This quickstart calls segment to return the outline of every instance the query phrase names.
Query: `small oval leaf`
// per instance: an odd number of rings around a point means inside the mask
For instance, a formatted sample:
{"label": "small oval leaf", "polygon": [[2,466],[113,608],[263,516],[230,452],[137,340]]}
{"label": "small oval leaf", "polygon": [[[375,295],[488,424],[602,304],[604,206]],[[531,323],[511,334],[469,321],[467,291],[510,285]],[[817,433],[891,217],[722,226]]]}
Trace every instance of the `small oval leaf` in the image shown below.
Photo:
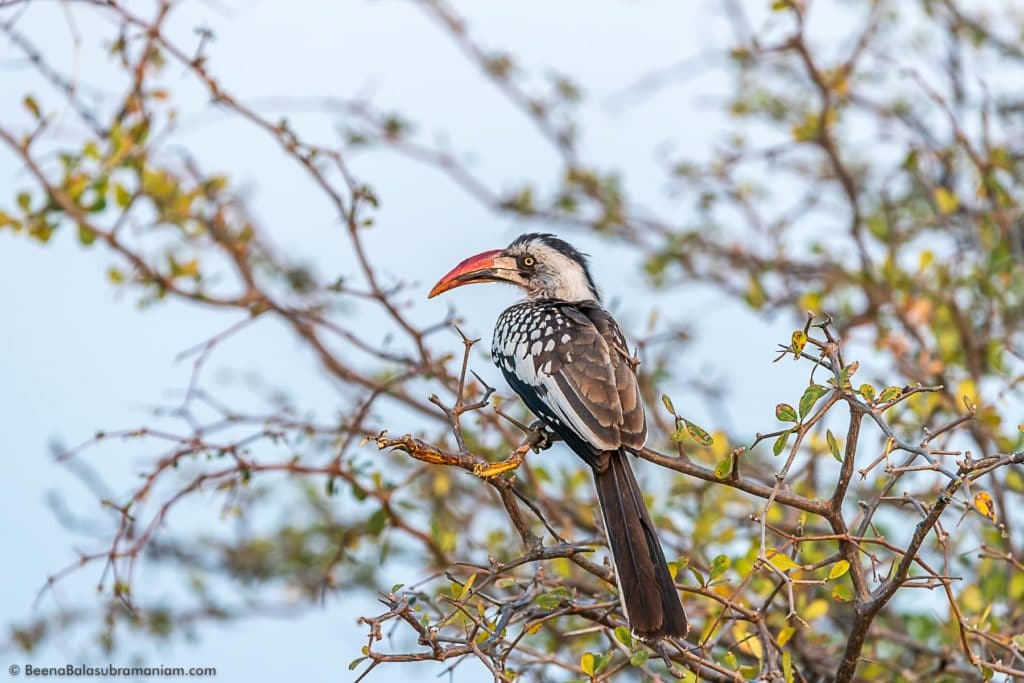
{"label": "small oval leaf", "polygon": [[789,436],[792,430],[786,430],[777,438],[772,447],[773,455],[778,456],[785,446]]}
{"label": "small oval leaf", "polygon": [[980,491],[974,495],[974,505],[981,514],[989,519],[994,523],[996,522],[996,516],[994,502],[991,495],[984,491]]}
{"label": "small oval leaf", "polygon": [[690,437],[703,446],[708,447],[713,444],[713,438],[700,426],[685,419],[683,420],[686,430]]}
{"label": "small oval leaf", "polygon": [[802,420],[811,410],[820,398],[830,391],[828,388],[820,385],[811,385],[805,391],[799,402],[799,415]]}
{"label": "small oval leaf", "polygon": [[726,572],[731,565],[731,561],[729,557],[723,554],[715,557],[711,565],[709,580],[714,580]]}
{"label": "small oval leaf", "polygon": [[773,566],[782,571],[786,571],[794,569],[801,569],[800,565],[795,562],[788,556],[771,547],[767,552],[767,556],[769,561]]}
{"label": "small oval leaf", "polygon": [[792,333],[791,342],[791,349],[793,353],[794,360],[798,360],[807,342],[807,334],[802,330],[797,330]]}
{"label": "small oval leaf", "polygon": [[841,583],[833,586],[832,595],[833,599],[839,602],[850,602],[853,598],[852,588],[845,584]]}
{"label": "small oval leaf", "polygon": [[581,657],[579,664],[582,671],[586,674],[592,676],[595,671],[595,658],[594,654],[590,652],[586,652]]}
{"label": "small oval leaf", "polygon": [[831,430],[827,430],[826,437],[831,454],[837,461],[841,462],[843,461],[838,444]]}
{"label": "small oval leaf", "polygon": [[857,371],[859,367],[859,361],[855,361],[840,370],[839,383],[839,387],[845,389],[850,387],[850,379]]}
{"label": "small oval leaf", "polygon": [[716,466],[714,472],[717,479],[725,479],[732,471],[732,455],[728,455],[720,461]]}
{"label": "small oval leaf", "polygon": [[666,409],[670,414],[674,415],[676,414],[674,408],[671,398],[666,394],[662,394],[662,401]]}
{"label": "small oval leaf", "polygon": [[628,648],[632,649],[633,645],[633,640],[629,629],[625,626],[619,626],[614,629],[614,634],[617,640]]}
{"label": "small oval leaf", "polygon": [[899,397],[902,393],[902,388],[895,386],[889,386],[884,389],[879,396],[879,401],[885,403],[893,400]]}
{"label": "small oval leaf", "polygon": [[828,580],[831,581],[839,578],[845,575],[850,570],[850,563],[846,560],[841,560],[834,564],[828,575]]}
{"label": "small oval leaf", "polygon": [[776,416],[778,420],[786,422],[798,422],[798,417],[796,411],[792,406],[786,403],[781,403],[776,405]]}

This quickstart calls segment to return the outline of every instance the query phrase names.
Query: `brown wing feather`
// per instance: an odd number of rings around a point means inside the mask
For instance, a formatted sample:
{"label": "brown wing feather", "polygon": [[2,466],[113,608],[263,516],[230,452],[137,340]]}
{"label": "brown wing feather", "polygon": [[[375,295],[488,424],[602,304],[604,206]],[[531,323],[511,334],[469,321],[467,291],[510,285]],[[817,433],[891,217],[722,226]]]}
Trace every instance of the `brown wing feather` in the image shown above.
{"label": "brown wing feather", "polygon": [[629,352],[627,343],[616,322],[609,313],[597,305],[588,305],[581,308],[609,347],[611,373],[619,403],[621,414],[619,425],[621,444],[633,448],[641,448],[646,441],[647,434],[646,419],[639,386],[635,372],[635,363],[632,356]]}
{"label": "brown wing feather", "polygon": [[568,408],[585,420],[592,432],[600,437],[601,442],[592,444],[596,449],[611,450],[624,446],[640,448],[646,440],[646,421],[638,383],[628,354],[625,339],[611,315],[596,304],[578,304],[562,308],[563,314],[573,322],[570,341],[557,345],[550,372],[569,403]]}

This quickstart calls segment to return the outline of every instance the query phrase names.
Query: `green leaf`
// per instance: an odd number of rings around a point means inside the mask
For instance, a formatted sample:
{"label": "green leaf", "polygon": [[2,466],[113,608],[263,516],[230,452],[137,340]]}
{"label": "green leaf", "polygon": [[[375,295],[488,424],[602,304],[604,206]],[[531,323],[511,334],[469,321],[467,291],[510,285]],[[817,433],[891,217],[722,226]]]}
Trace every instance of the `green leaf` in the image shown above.
{"label": "green leaf", "polygon": [[808,415],[815,404],[822,396],[829,392],[829,388],[816,384],[808,387],[805,391],[799,402],[799,414],[801,419]]}
{"label": "green leaf", "polygon": [[594,654],[590,652],[586,652],[581,657],[579,664],[580,667],[583,672],[588,675],[593,676],[595,672],[595,658]]}
{"label": "green leaf", "polygon": [[792,429],[785,431],[777,438],[772,447],[773,455],[778,456],[785,446]]}
{"label": "green leaf", "polygon": [[775,413],[778,420],[785,422],[798,422],[798,417],[796,411],[792,406],[786,403],[777,404]]}
{"label": "green leaf", "polygon": [[857,371],[859,367],[859,361],[855,361],[841,369],[839,377],[839,386],[842,390],[850,387],[850,379]]}
{"label": "green leaf", "polygon": [[539,595],[536,601],[537,605],[543,609],[556,609],[561,603],[562,599],[560,596],[547,593]]}
{"label": "green leaf", "polygon": [[694,567],[689,565],[685,568],[687,568],[697,581],[699,585],[703,586],[707,583],[703,574],[698,570]]}
{"label": "green leaf", "polygon": [[889,386],[882,391],[878,398],[880,402],[885,403],[893,400],[899,397],[902,393],[902,388],[895,386]]}
{"label": "green leaf", "polygon": [[675,410],[671,398],[666,394],[662,394],[662,401],[666,409],[670,414],[675,415]]}
{"label": "green leaf", "polygon": [[351,661],[348,667],[349,670],[351,671],[357,668],[364,660],[369,658],[365,656],[361,656]]}
{"label": "green leaf", "polygon": [[1021,634],[1013,636],[1012,641],[1013,644],[1019,651],[1024,652],[1024,634]]}
{"label": "green leaf", "polygon": [[881,214],[875,214],[867,218],[866,225],[869,232],[880,241],[887,242],[889,237],[889,227],[885,216]]}
{"label": "green leaf", "polygon": [[830,430],[827,430],[826,435],[828,446],[832,455],[837,461],[841,462],[843,461],[838,444],[836,439]]}
{"label": "green leaf", "polygon": [[859,392],[867,401],[872,402],[876,396],[874,387],[871,384],[865,383],[859,387]]}
{"label": "green leaf", "polygon": [[731,561],[729,557],[723,554],[720,554],[713,559],[710,570],[709,580],[714,580],[726,572],[731,565]]}
{"label": "green leaf", "polygon": [[794,679],[794,672],[792,662],[792,656],[789,650],[783,652],[782,663],[783,671],[786,683],[793,683]]}
{"label": "green leaf", "polygon": [[[667,562],[667,564],[671,577],[675,580],[680,570],[687,568],[689,564],[689,557],[683,556],[674,561]],[[1023,574],[1021,578],[1024,578]]]}
{"label": "green leaf", "polygon": [[35,98],[31,95],[26,95],[23,100],[23,104],[28,111],[37,119],[41,118],[41,110]]}
{"label": "green leaf", "polygon": [[828,580],[831,581],[835,580],[845,575],[850,570],[850,563],[846,560],[840,560],[832,566],[828,576]]}
{"label": "green leaf", "polygon": [[700,444],[706,447],[710,447],[713,443],[713,438],[701,427],[683,418],[686,431],[690,437]]}
{"label": "green leaf", "polygon": [[624,626],[619,626],[615,628],[614,633],[617,640],[628,648],[632,649],[633,645],[633,639],[628,628]]}
{"label": "green leaf", "polygon": [[650,654],[649,652],[645,650],[634,652],[630,658],[630,662],[632,666],[638,667],[644,665],[648,661]]}
{"label": "green leaf", "polygon": [[850,602],[853,598],[852,588],[846,584],[840,583],[833,586],[832,595],[833,599],[839,602]]}
{"label": "green leaf", "polygon": [[129,190],[123,185],[119,183],[115,183],[114,187],[115,201],[119,208],[127,208],[131,201],[132,196]]}
{"label": "green leaf", "polygon": [[388,513],[384,508],[380,508],[371,515],[367,522],[367,532],[372,535],[377,535],[385,528],[388,518]]}
{"label": "green leaf", "polygon": [[95,231],[84,225],[79,225],[78,230],[78,238],[80,243],[84,246],[90,246],[95,242],[97,235]]}
{"label": "green leaf", "polygon": [[714,473],[717,479],[724,479],[732,472],[732,463],[733,459],[730,453],[715,466]]}

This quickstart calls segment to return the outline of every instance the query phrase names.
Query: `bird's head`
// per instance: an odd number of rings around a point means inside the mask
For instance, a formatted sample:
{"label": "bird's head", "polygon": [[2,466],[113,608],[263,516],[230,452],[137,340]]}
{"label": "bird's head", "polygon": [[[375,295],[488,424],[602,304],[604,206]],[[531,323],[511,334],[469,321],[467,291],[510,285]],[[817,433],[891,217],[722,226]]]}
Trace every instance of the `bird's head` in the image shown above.
{"label": "bird's head", "polygon": [[483,252],[464,260],[440,280],[429,293],[428,299],[461,285],[483,282],[501,282],[514,284],[524,289],[529,299],[554,299],[568,301],[599,300],[599,295],[588,269],[587,257],[566,242],[550,234],[531,233],[520,236],[504,249]]}

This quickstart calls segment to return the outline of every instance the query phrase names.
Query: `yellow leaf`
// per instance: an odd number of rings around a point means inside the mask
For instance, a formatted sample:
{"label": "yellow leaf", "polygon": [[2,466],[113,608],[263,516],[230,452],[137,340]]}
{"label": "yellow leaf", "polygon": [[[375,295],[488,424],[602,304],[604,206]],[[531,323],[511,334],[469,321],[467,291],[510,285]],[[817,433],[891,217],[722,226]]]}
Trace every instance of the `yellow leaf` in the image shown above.
{"label": "yellow leaf", "polygon": [[822,308],[822,297],[820,293],[814,292],[801,294],[798,304],[800,309],[810,311],[816,313],[820,312]]}
{"label": "yellow leaf", "polygon": [[722,459],[727,456],[730,452],[728,436],[725,432],[717,431],[712,434],[713,443],[710,448],[713,459],[717,461]]}
{"label": "yellow leaf", "polygon": [[435,475],[433,481],[433,492],[435,497],[439,498],[443,498],[447,496],[450,490],[451,480],[442,468],[438,468],[438,471]]}
{"label": "yellow leaf", "polygon": [[464,584],[462,588],[463,594],[468,594],[472,587],[477,577],[477,573],[473,573],[469,578]]}
{"label": "yellow leaf", "polygon": [[846,560],[839,560],[832,568],[828,576],[829,581],[837,579],[841,577],[847,573],[850,567],[850,563]]}
{"label": "yellow leaf", "polygon": [[197,260],[191,259],[181,265],[181,271],[182,276],[193,277],[199,274],[199,266]]}
{"label": "yellow leaf", "polygon": [[985,609],[980,617],[978,621],[979,626],[984,624],[988,618],[991,612],[993,605],[991,602]]}
{"label": "yellow leaf", "polygon": [[797,330],[792,333],[791,342],[791,349],[793,353],[794,359],[799,359],[800,355],[805,347],[807,342],[807,335],[801,330]]}
{"label": "yellow leaf", "polygon": [[792,637],[795,633],[795,627],[787,627],[779,632],[777,639],[777,643],[779,647],[783,647]]}
{"label": "yellow leaf", "polygon": [[732,635],[739,645],[739,649],[746,652],[760,660],[763,655],[763,651],[760,640],[756,635],[751,634],[746,623],[742,622],[737,622],[731,630]]}
{"label": "yellow leaf", "polygon": [[937,187],[934,191],[934,198],[939,210],[943,214],[949,214],[955,212],[959,207],[959,198],[949,190],[943,187]]}
{"label": "yellow leaf", "polygon": [[802,567],[786,555],[771,547],[767,552],[767,557],[771,564],[781,571],[785,571],[795,569]]}
{"label": "yellow leaf", "polygon": [[925,250],[920,253],[919,259],[919,270],[922,271],[926,270],[932,263],[934,260],[934,253],[930,250]]}
{"label": "yellow leaf", "polygon": [[579,664],[581,669],[585,674],[593,676],[594,673],[595,661],[595,657],[591,652],[587,652],[582,655]]}
{"label": "yellow leaf", "polygon": [[823,599],[817,599],[805,608],[802,615],[805,620],[811,621],[827,614],[829,607],[829,603]]}
{"label": "yellow leaf", "polygon": [[974,502],[975,506],[980,513],[991,520],[994,524],[996,521],[996,516],[994,502],[990,494],[984,491],[980,491],[974,495]]}
{"label": "yellow leaf", "polygon": [[963,398],[965,405],[976,406],[979,402],[979,395],[976,383],[971,379],[966,379],[959,384],[956,394]]}

